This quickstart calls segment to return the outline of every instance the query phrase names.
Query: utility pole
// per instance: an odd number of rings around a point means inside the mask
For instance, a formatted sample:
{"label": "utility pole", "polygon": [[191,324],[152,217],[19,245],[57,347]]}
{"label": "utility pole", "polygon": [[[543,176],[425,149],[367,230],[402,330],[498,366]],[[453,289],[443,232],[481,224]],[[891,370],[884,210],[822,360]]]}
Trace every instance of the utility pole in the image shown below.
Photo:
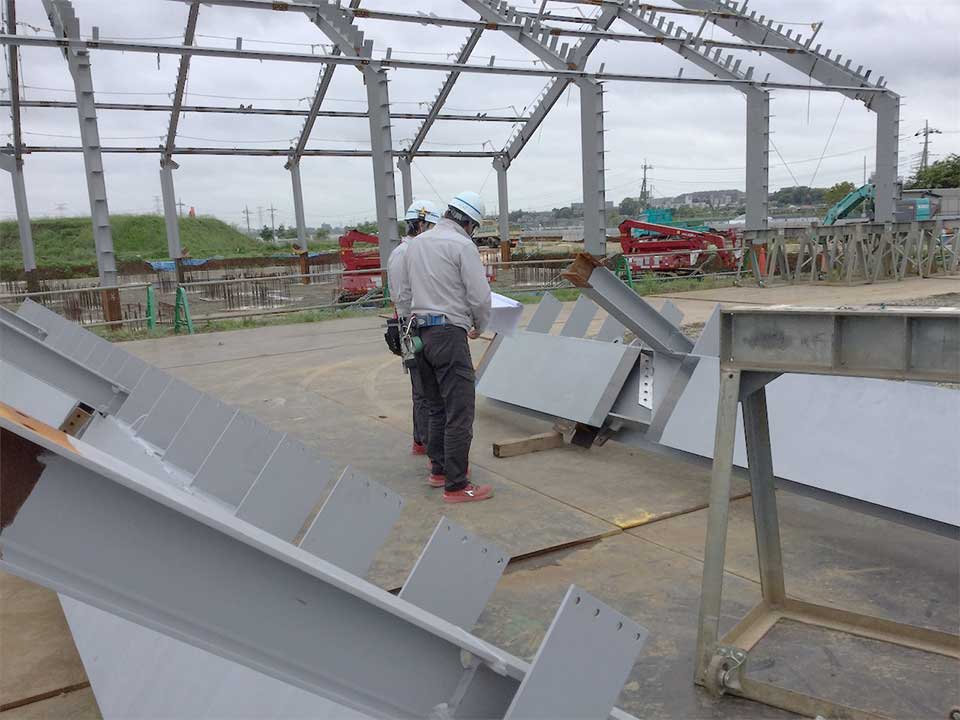
{"label": "utility pole", "polygon": [[182,219],[183,216],[183,209],[185,205],[182,201],[182,199],[178,199],[178,201],[176,204],[178,208],[179,214],[179,215]]}
{"label": "utility pole", "polygon": [[257,207],[258,219],[258,228],[262,228],[264,226],[263,217],[263,209],[262,205]]}
{"label": "utility pole", "polygon": [[650,187],[648,186],[647,173],[648,170],[653,169],[653,167],[648,165],[645,158],[642,167],[643,172],[642,187],[641,185],[640,199],[641,205],[644,210],[648,209],[650,193]]}
{"label": "utility pole", "polygon": [[932,134],[941,134],[941,130],[930,128],[929,126],[929,122],[925,120],[925,128],[915,133],[914,137],[922,135],[924,136],[924,143],[920,161],[919,172],[928,169],[929,157],[929,136]]}
{"label": "utility pole", "polygon": [[271,222],[271,227],[274,238],[276,236],[275,217],[276,209],[271,202],[269,209],[270,216]]}
{"label": "utility pole", "polygon": [[245,205],[243,212],[246,218],[247,231],[248,235],[252,234],[250,223],[250,212],[247,206]]}
{"label": "utility pole", "polygon": [[159,195],[154,195],[154,212],[157,216],[161,214],[160,197]]}
{"label": "utility pole", "polygon": [[63,217],[64,212],[67,207],[67,203],[57,203],[55,206],[56,211],[58,212],[58,216]]}

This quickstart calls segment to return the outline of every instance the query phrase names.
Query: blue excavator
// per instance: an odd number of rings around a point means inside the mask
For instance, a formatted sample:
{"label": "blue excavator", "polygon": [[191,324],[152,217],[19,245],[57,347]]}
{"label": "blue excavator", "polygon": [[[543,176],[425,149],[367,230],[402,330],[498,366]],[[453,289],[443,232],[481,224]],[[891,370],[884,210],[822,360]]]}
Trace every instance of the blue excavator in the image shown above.
{"label": "blue excavator", "polygon": [[867,200],[874,200],[875,196],[875,187],[872,183],[868,183],[852,191],[830,208],[824,218],[821,224],[825,226],[832,225],[844,218],[857,209]]}

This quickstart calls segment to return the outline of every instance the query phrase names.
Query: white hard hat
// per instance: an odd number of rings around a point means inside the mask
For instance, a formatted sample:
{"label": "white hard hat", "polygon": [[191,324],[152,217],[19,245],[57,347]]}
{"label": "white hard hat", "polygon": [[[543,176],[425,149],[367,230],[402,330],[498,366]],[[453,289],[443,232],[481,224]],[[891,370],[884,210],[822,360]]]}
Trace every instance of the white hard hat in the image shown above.
{"label": "white hard hat", "polygon": [[407,221],[415,221],[425,219],[427,215],[427,210],[426,206],[428,201],[415,200],[406,211],[404,219]]}
{"label": "white hard hat", "polygon": [[425,218],[426,222],[436,225],[441,220],[441,212],[438,206],[431,201],[427,200],[422,202],[422,207],[425,212]]}
{"label": "white hard hat", "polygon": [[483,200],[477,193],[470,191],[465,191],[457,194],[449,201],[449,206],[465,214],[479,226],[485,213],[485,206]]}

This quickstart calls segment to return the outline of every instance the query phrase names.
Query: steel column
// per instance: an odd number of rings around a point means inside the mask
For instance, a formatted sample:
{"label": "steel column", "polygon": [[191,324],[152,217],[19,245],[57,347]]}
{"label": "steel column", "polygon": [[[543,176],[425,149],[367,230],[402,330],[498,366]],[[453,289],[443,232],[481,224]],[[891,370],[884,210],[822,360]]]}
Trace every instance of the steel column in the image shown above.
{"label": "steel column", "polygon": [[301,249],[306,250],[308,242],[305,219],[304,205],[299,160],[295,160],[291,159],[287,166],[291,176],[295,215],[298,243]]}
{"label": "steel column", "polygon": [[506,163],[505,158],[499,158],[493,162],[497,173],[498,197],[499,231],[501,243],[510,241],[509,213],[509,202],[507,178],[508,165]]}
{"label": "steel column", "polygon": [[402,210],[404,211],[411,206],[413,202],[411,162],[406,156],[402,156],[396,161],[401,175],[402,194],[403,204]]}
{"label": "steel column", "polygon": [[[761,387],[742,400],[745,441],[751,488],[751,494],[758,554],[758,560],[763,600],[771,606],[780,606],[786,597],[771,445],[765,386]],[[748,382],[756,378],[748,377]]]}
{"label": "steel column", "polygon": [[895,201],[899,197],[898,176],[900,112],[900,96],[890,93],[874,98],[872,109],[876,111],[876,169],[874,181],[875,189],[875,222],[894,222]]}
{"label": "steel column", "polygon": [[179,167],[172,159],[165,157],[160,161],[160,174],[162,198],[166,232],[169,258],[176,260],[183,256],[179,227],[179,221],[173,175],[173,170]]}
{"label": "steel column", "polygon": [[606,217],[603,106],[603,87],[599,82],[588,80],[581,80],[577,82],[580,93],[581,117],[581,145],[583,190],[584,251],[598,257],[606,256]]}
{"label": "steel column", "polygon": [[[117,285],[116,263],[110,223],[93,86],[89,51],[78,46],[63,49],[64,56],[68,63],[76,94],[80,134],[83,152],[94,239],[101,286],[112,287]],[[79,39],[79,22],[69,0],[41,0],[57,38]]]}
{"label": "steel column", "polygon": [[768,225],[769,141],[770,124],[770,92],[750,88],[746,93],[746,207],[745,230],[765,230]]}
{"label": "steel column", "polygon": [[741,374],[739,370],[721,372],[713,462],[712,468],[700,608],[699,612],[695,675],[698,682],[703,682],[706,676],[707,669],[719,639],[719,627],[731,484],[734,451],[736,436]]}
{"label": "steel column", "polygon": [[395,182],[393,170],[393,154],[391,124],[389,114],[389,101],[388,82],[386,71],[378,65],[372,64],[363,68],[367,91],[371,146],[374,169],[374,181],[381,268],[386,268],[390,254],[399,244],[400,240],[399,236]]}
{"label": "steel column", "polygon": [[36,270],[35,250],[33,241],[28,207],[23,172],[23,160],[10,153],[0,151],[0,168],[10,173],[17,217],[20,244],[24,269],[28,274]]}

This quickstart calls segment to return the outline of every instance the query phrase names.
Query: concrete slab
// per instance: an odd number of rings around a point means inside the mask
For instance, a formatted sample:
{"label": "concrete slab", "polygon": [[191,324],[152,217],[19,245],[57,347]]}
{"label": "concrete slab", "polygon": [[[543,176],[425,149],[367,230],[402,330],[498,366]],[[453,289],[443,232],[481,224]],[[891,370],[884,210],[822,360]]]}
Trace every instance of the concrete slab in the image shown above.
{"label": "concrete slab", "polygon": [[51,698],[1,712],[0,717],[4,720],[100,720],[102,716],[91,688],[86,687],[79,690],[55,696]]}
{"label": "concrete slab", "polygon": [[[624,533],[595,543],[516,563],[507,570],[474,631],[481,637],[509,651],[528,658],[534,654],[569,585],[574,583],[648,628],[650,635],[643,654],[635,665],[618,700],[619,707],[641,718],[780,718],[793,717],[764,706],[733,699],[717,704],[692,683],[693,674],[701,564],[693,559]],[[725,581],[727,593],[721,624],[727,628],[758,599],[758,585],[731,575]]]}
{"label": "concrete slab", "polygon": [[0,706],[6,706],[86,682],[87,678],[63,614],[57,595],[53,592],[10,574],[0,572]]}
{"label": "concrete slab", "polygon": [[[827,604],[957,634],[960,629],[960,572],[957,541],[850,511],[822,502],[785,492],[777,492],[787,592],[800,599]],[[707,511],[700,511],[630,531],[634,535],[701,560],[703,556]],[[759,582],[755,546],[755,539],[750,498],[732,502],[727,550],[727,571]]]}
{"label": "concrete slab", "polygon": [[[679,514],[687,513],[707,506],[709,493],[709,468],[652,452],[634,448],[612,441],[602,447],[589,450],[568,446],[545,453],[501,459],[491,457],[483,463],[499,472],[536,491],[588,512],[622,528],[636,527]],[[736,477],[733,492],[735,498],[749,493],[749,482]]]}

